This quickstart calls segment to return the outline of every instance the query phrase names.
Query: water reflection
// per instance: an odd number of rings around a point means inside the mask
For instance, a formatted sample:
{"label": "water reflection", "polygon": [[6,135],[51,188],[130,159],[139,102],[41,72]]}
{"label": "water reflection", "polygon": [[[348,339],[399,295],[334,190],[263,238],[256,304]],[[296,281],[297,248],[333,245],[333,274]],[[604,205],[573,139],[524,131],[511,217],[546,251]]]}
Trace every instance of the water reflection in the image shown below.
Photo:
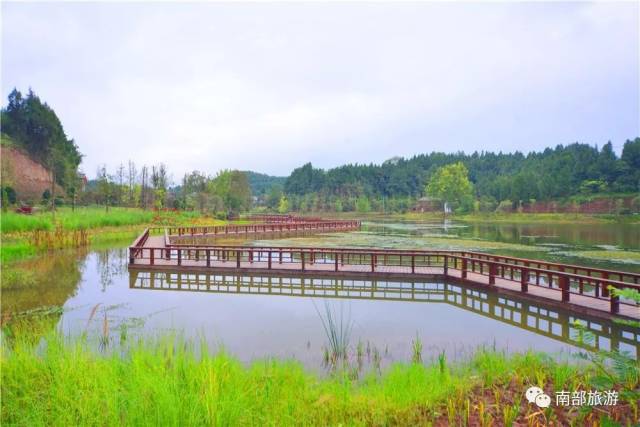
{"label": "water reflection", "polygon": [[523,223],[452,222],[448,220],[444,222],[399,222],[395,220],[382,220],[380,221],[369,221],[363,224],[363,229],[367,231],[382,235],[394,234],[419,236],[428,235],[434,236],[440,234],[499,242],[528,244],[532,245],[546,243],[593,247],[599,245],[609,245],[627,249],[640,249],[640,227],[634,224],[623,224],[615,223],[607,224],[535,223],[531,224]]}
{"label": "water reflection", "polygon": [[135,289],[217,293],[322,298],[439,303],[448,304],[521,329],[577,347],[594,349],[587,344],[579,342],[575,323],[579,322],[595,336],[594,348],[606,350],[615,349],[629,352],[637,357],[640,352],[640,330],[629,326],[554,309],[544,305],[466,287],[444,283],[404,282],[380,280],[361,280],[297,277],[221,275],[173,272],[138,271],[130,273],[130,288]]}

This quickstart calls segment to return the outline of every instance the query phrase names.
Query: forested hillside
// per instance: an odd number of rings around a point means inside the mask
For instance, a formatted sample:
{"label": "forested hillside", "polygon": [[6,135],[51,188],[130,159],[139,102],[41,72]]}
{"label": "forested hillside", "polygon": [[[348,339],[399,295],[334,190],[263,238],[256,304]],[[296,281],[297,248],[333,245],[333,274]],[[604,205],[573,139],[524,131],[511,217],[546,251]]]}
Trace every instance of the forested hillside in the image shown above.
{"label": "forested hillside", "polygon": [[74,141],[68,138],[55,111],[30,90],[25,98],[18,90],[14,89],[9,95],[7,107],[2,109],[1,113],[2,133],[8,136],[7,140],[27,153],[34,160],[53,173],[55,182],[69,193],[73,193],[79,186],[77,171],[82,157]]}
{"label": "forested hillside", "polygon": [[514,201],[550,200],[579,195],[638,192],[640,185],[640,138],[625,141],[621,156],[617,157],[610,142],[600,148],[586,144],[576,143],[527,154],[478,152],[472,154],[436,152],[418,155],[408,159],[394,158],[380,165],[350,164],[325,171],[314,167],[309,163],[294,170],[285,183],[285,192],[293,202],[294,206],[305,209],[309,203],[329,208],[337,203],[343,210],[345,202],[357,203],[357,199],[387,200],[391,203],[407,204],[425,194],[425,187],[437,169],[460,161],[467,167],[475,198],[485,201],[498,202],[507,200]]}
{"label": "forested hillside", "polygon": [[251,190],[252,194],[259,197],[266,195],[269,190],[274,186],[279,188],[284,187],[287,177],[270,176],[270,175],[255,172],[251,171],[243,171],[247,176]]}

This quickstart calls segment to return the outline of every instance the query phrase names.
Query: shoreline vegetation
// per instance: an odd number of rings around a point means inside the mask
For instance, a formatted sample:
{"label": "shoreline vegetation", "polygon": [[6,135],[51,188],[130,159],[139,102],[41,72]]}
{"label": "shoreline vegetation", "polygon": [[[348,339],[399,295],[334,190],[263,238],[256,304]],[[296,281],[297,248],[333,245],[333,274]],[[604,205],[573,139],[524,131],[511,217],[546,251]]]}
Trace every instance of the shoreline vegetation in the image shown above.
{"label": "shoreline vegetation", "polygon": [[[555,405],[555,393],[561,391],[593,390],[591,383],[598,374],[591,364],[571,364],[541,353],[530,352],[510,355],[490,348],[479,348],[469,360],[449,364],[443,354],[438,360],[423,362],[414,356],[411,361],[395,363],[381,372],[375,370],[360,374],[348,369],[332,370],[326,377],[311,373],[295,360],[264,359],[244,364],[223,350],[211,355],[204,343],[198,344],[175,335],[160,335],[150,338],[100,339],[100,351],[88,336],[69,338],[52,331],[42,339],[28,338],[28,334],[13,336],[5,330],[2,348],[2,425],[43,425],[54,419],[59,425],[340,425],[552,425],[633,425],[638,422],[638,403],[621,400],[616,406],[576,407]],[[527,402],[523,393],[532,385],[540,387],[552,398],[552,408],[542,409]]]}
{"label": "shoreline vegetation", "polygon": [[[98,205],[87,207],[76,207],[74,211],[69,207],[59,207],[54,215],[51,211],[43,211],[28,215],[11,212],[4,212],[0,215],[1,243],[0,259],[3,264],[39,254],[47,250],[92,245],[130,239],[136,236],[143,226],[184,225],[222,225],[231,222],[195,211],[167,210],[144,210],[136,208],[113,207],[108,212]],[[553,214],[497,213],[455,214],[444,217],[442,213],[421,213],[387,214],[374,212],[366,213],[353,212],[336,214],[322,212],[323,217],[355,218],[380,220],[384,219],[406,221],[430,221],[439,222],[445,219],[464,222],[507,223],[607,224],[611,223],[640,224],[640,215],[598,215],[557,213]],[[308,212],[300,215],[315,215],[321,212]]]}

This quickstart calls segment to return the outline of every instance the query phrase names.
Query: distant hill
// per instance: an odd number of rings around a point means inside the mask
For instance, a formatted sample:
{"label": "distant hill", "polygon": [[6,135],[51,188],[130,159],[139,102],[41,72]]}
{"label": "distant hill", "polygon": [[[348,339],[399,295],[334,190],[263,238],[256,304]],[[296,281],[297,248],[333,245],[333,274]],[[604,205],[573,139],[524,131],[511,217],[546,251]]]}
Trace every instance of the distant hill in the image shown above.
{"label": "distant hill", "polygon": [[266,194],[271,187],[276,186],[284,187],[287,177],[270,176],[270,175],[255,172],[251,171],[242,171],[247,175],[252,193],[255,196],[262,196]]}

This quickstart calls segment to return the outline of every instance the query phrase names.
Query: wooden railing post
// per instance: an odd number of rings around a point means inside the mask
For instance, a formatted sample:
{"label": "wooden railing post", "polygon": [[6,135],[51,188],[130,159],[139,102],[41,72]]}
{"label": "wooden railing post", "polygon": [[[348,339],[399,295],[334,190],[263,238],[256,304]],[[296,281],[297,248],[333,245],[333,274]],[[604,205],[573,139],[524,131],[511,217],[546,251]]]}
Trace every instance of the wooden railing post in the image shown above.
{"label": "wooden railing post", "polygon": [[305,254],[302,250],[300,253],[301,257],[301,270],[304,271],[305,271]]}
{"label": "wooden railing post", "polygon": [[446,255],[444,255],[444,276],[447,277],[448,275],[448,256]]}
{"label": "wooden railing post", "polygon": [[489,285],[495,285],[496,267],[496,266],[492,261],[489,265]]}
{"label": "wooden railing post", "polygon": [[209,267],[211,266],[211,253],[210,249],[207,249],[206,252],[206,266]]}
{"label": "wooden railing post", "polygon": [[521,291],[524,292],[528,292],[529,273],[527,269],[523,268],[522,270],[521,268]]}
{"label": "wooden railing post", "polygon": [[242,251],[238,250],[236,252],[236,264],[237,268],[240,268],[241,264],[241,252]]}
{"label": "wooden railing post", "polygon": [[[610,293],[610,312],[615,314],[619,313],[620,303],[619,297],[617,294],[613,293],[607,292]],[[609,291],[608,288],[607,291]]]}
{"label": "wooden railing post", "polygon": [[135,249],[131,248],[129,248],[130,264],[134,264],[135,262],[135,254],[134,256]]}
{"label": "wooden railing post", "polygon": [[150,265],[154,265],[155,259],[154,260],[155,255],[155,251],[152,247],[150,250]]}
{"label": "wooden railing post", "polygon": [[415,254],[412,254],[411,257],[411,273],[414,274],[415,272]]}
{"label": "wooden railing post", "polygon": [[177,251],[178,262],[178,266],[182,265],[182,248],[178,248]]}
{"label": "wooden railing post", "polygon": [[560,275],[559,278],[559,285],[561,290],[562,296],[562,301],[564,302],[568,302],[570,298],[569,279],[568,277],[564,275]]}
{"label": "wooden railing post", "polygon": [[[601,282],[603,286],[602,288],[602,292],[601,293],[602,297],[608,297],[609,295],[609,291],[607,285],[603,282]],[[608,280],[609,276],[609,274],[605,272],[606,273],[602,273],[602,278],[606,280]]]}
{"label": "wooden railing post", "polygon": [[268,252],[268,268],[269,270],[272,269],[272,252],[270,249]]}
{"label": "wooden railing post", "polygon": [[466,279],[467,277],[467,259],[463,257],[462,262],[461,277],[462,279]]}
{"label": "wooden railing post", "polygon": [[375,254],[371,253],[370,255],[371,267],[371,272],[375,272]]}
{"label": "wooden railing post", "polygon": [[338,254],[336,253],[334,254],[335,270],[336,272],[339,271],[338,258]]}

